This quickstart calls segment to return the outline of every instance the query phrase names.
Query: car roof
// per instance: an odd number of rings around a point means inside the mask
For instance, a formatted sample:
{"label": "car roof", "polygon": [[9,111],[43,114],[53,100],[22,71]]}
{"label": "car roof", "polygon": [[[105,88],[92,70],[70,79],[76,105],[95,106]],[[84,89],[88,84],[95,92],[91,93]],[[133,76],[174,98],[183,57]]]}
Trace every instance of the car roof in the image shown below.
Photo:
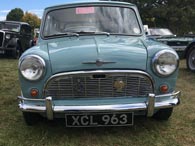
{"label": "car roof", "polygon": [[29,24],[25,22],[15,21],[0,21],[0,23],[13,23],[18,24],[29,25]]}
{"label": "car roof", "polygon": [[77,6],[89,6],[93,4],[96,5],[94,4],[101,5],[107,5],[105,4],[110,5],[119,5],[123,6],[121,5],[126,6],[128,5],[133,6],[137,6],[131,3],[124,2],[114,1],[84,1],[80,2],[82,1],[78,2],[78,1],[76,2],[70,2],[72,3],[68,2],[60,5],[49,6],[51,7],[46,7],[45,10],[50,9],[54,9],[62,7]]}

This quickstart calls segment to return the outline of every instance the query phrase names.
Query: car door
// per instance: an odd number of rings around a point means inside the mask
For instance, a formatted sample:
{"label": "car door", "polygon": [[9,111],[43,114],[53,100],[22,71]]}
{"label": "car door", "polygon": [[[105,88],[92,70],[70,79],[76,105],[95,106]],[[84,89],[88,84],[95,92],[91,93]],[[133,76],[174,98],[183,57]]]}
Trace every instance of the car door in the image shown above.
{"label": "car door", "polygon": [[20,37],[21,46],[23,50],[24,51],[30,47],[31,47],[30,43],[32,38],[31,31],[32,33],[31,29],[32,28],[28,25],[25,24],[21,26],[21,39]]}

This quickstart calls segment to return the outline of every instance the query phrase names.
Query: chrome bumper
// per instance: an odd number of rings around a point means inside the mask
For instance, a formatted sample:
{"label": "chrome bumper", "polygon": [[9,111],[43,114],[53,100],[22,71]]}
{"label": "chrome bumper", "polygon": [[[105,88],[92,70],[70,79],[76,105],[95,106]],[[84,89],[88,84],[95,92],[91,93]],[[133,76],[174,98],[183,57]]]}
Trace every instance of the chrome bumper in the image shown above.
{"label": "chrome bumper", "polygon": [[[146,110],[147,112],[147,116],[149,117],[153,116],[155,108],[156,109],[157,109],[173,107],[179,104],[180,103],[180,99],[179,98],[181,94],[181,92],[180,91],[169,94],[158,95],[156,97],[155,94],[149,94],[148,97],[148,102],[140,103],[128,104],[108,105],[104,105],[84,106],[56,106],[53,104],[52,97],[47,97],[44,99],[31,99],[20,96],[17,98],[20,100],[19,107],[22,111],[35,112],[45,112],[48,119],[51,120],[53,119],[53,114],[56,113],[64,113],[70,111],[116,111],[129,111]],[[40,101],[45,102],[45,106],[30,105],[24,104],[24,101]],[[163,97],[171,97],[171,98],[165,101],[155,102],[155,98],[160,98]]]}

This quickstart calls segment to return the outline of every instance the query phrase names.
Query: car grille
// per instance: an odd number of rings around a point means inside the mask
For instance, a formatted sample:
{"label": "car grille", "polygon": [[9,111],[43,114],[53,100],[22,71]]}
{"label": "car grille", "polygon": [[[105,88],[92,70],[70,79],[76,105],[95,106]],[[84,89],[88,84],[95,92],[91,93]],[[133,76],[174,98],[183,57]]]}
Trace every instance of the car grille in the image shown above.
{"label": "car grille", "polygon": [[113,97],[124,97],[128,96],[135,97],[140,97],[147,96],[148,93],[153,93],[153,85],[152,81],[149,76],[145,74],[134,72],[112,72],[108,71],[110,72],[101,73],[97,72],[93,72],[70,74],[64,74],[58,75],[52,78],[48,81],[46,86],[44,90],[44,96],[46,97],[50,96],[53,98],[59,99],[66,98],[82,98]]}
{"label": "car grille", "polygon": [[0,32],[0,47],[4,46],[3,45],[4,33],[2,32]]}
{"label": "car grille", "polygon": [[168,40],[167,45],[172,46],[187,46],[189,42],[185,41],[169,41]]}

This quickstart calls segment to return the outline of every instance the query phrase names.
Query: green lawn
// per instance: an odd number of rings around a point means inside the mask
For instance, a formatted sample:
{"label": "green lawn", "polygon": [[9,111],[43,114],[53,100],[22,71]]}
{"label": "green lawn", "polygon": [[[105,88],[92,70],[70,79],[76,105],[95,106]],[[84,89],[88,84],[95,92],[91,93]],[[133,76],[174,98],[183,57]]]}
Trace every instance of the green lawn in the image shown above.
{"label": "green lawn", "polygon": [[17,60],[5,59],[0,58],[0,146],[194,146],[195,144],[195,73],[189,72],[186,68],[185,61],[180,61],[180,69],[179,78],[177,84],[177,90],[182,90],[181,104],[175,108],[172,116],[168,122],[162,122],[151,119],[139,118],[135,118],[135,125],[131,127],[91,128],[65,128],[63,121],[55,121],[49,122],[45,120],[34,126],[30,127],[24,123],[21,111],[17,107],[17,97],[20,93],[20,89],[17,74]]}

